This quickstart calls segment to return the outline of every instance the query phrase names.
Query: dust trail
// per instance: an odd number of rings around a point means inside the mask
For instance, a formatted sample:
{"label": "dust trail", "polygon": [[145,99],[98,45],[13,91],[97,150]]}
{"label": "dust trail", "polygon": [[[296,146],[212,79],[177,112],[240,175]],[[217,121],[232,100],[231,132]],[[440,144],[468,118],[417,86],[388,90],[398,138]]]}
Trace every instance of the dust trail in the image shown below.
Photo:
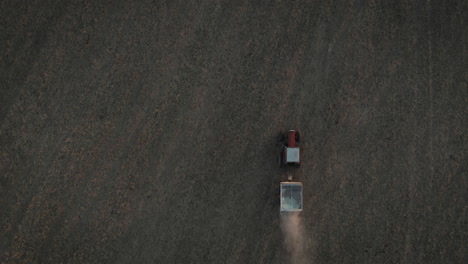
{"label": "dust trail", "polygon": [[283,233],[284,239],[284,245],[286,249],[290,255],[291,263],[296,264],[301,264],[305,263],[310,264],[306,257],[307,253],[306,250],[306,241],[305,237],[306,231],[301,219],[299,212],[292,212],[292,213],[281,215],[281,229]]}

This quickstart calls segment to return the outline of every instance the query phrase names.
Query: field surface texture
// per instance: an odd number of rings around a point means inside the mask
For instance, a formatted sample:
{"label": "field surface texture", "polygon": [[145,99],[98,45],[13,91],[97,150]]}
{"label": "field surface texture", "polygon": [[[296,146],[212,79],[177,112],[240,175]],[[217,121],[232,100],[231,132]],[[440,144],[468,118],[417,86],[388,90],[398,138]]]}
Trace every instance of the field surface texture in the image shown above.
{"label": "field surface texture", "polygon": [[[174,1],[0,1],[0,263],[360,263],[466,263],[468,234],[467,211],[468,47],[468,2],[459,1],[242,1]],[[289,173],[303,184],[304,211],[290,225],[299,225],[300,240],[289,239],[279,214],[279,184]],[[301,168],[280,168],[278,134],[289,129],[301,129]]]}

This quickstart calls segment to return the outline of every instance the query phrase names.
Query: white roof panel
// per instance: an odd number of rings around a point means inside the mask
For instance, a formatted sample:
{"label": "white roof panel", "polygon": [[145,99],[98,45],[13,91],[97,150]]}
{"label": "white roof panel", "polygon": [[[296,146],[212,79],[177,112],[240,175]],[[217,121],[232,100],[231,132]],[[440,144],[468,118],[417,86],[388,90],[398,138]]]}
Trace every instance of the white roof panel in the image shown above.
{"label": "white roof panel", "polygon": [[298,147],[292,147],[294,148],[287,147],[286,150],[286,162],[300,162],[300,148]]}

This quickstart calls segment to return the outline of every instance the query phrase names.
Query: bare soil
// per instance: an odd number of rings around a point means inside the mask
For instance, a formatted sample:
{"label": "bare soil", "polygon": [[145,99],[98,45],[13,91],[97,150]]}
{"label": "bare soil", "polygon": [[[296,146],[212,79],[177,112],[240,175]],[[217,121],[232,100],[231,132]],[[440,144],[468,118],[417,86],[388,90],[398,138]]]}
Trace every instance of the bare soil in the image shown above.
{"label": "bare soil", "polygon": [[[466,263],[468,178],[467,1],[461,1],[332,1],[118,1],[31,1],[0,1],[0,263],[286,263],[293,262],[281,231],[278,206],[279,182],[289,173],[304,184],[304,210],[302,214],[304,263]],[[301,129],[302,165],[299,169],[283,169],[278,166],[277,134],[292,128]]]}

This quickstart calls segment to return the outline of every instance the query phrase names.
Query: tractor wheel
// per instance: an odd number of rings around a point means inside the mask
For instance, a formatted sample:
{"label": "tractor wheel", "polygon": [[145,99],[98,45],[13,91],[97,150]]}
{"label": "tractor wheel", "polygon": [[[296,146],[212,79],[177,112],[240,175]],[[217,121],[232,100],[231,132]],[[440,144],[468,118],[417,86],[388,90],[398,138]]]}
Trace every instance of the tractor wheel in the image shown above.
{"label": "tractor wheel", "polygon": [[295,134],[295,138],[296,142],[300,142],[300,132],[297,130]]}
{"label": "tractor wheel", "polygon": [[285,142],[286,138],[287,137],[283,134],[285,133],[280,133],[278,136],[278,142],[282,142],[281,143]]}

